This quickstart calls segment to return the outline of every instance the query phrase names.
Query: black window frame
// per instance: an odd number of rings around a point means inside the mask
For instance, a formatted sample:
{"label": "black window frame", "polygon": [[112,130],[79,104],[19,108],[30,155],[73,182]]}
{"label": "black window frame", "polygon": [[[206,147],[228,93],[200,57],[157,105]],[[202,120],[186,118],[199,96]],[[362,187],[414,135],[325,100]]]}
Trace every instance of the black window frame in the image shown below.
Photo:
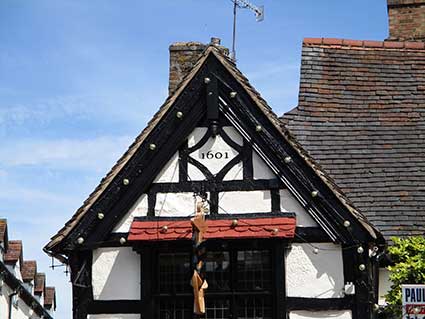
{"label": "black window frame", "polygon": [[[281,319],[286,318],[285,270],[284,255],[287,241],[282,239],[245,239],[243,240],[220,240],[214,241],[210,240],[207,248],[211,251],[219,251],[219,249],[230,252],[231,258],[235,259],[238,251],[257,250],[268,250],[270,254],[271,278],[271,286],[269,291],[244,291],[246,292],[232,290],[228,292],[213,292],[206,290],[206,300],[217,299],[221,296],[226,297],[231,296],[230,308],[231,314],[230,318],[237,319],[237,300],[242,296],[271,296],[272,319]],[[137,248],[141,257],[141,296],[142,300],[141,318],[148,319],[158,319],[156,311],[158,300],[167,300],[167,298],[185,298],[193,305],[193,295],[191,290],[187,292],[176,294],[175,292],[165,293],[159,293],[157,286],[159,283],[159,278],[158,257],[160,253],[177,253],[186,252],[190,254],[192,250],[192,246],[190,241],[157,242],[145,243]],[[236,265],[235,260],[231,260],[231,280],[235,280]],[[188,275],[188,286],[190,279],[190,272]],[[189,318],[200,318],[193,315]],[[235,283],[231,283],[234,289]]]}

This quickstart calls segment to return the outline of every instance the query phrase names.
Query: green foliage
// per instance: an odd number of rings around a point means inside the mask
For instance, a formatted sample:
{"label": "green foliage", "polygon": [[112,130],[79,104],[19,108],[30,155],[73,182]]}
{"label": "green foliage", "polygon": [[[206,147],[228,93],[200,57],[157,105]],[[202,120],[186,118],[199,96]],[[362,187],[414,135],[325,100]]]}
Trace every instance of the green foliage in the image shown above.
{"label": "green foliage", "polygon": [[394,265],[388,267],[390,274],[390,279],[392,283],[391,289],[386,296],[386,300],[388,304],[385,310],[387,314],[387,318],[402,318],[402,303],[401,284],[421,284],[425,283],[425,236],[416,236],[402,239],[396,237],[392,238],[393,245],[388,248],[392,260]]}

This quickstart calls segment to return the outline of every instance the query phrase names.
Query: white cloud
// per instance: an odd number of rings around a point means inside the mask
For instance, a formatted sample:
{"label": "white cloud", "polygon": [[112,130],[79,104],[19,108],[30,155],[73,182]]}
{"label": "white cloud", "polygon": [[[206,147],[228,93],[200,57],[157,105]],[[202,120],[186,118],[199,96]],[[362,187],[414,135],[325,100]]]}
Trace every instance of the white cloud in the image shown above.
{"label": "white cloud", "polygon": [[[7,127],[12,127],[28,125],[32,125],[45,126],[52,123],[56,125],[62,123],[76,122],[80,120],[86,120],[97,126],[99,121],[115,122],[120,121],[132,125],[136,125],[142,127],[146,123],[153,111],[160,107],[162,100],[161,96],[165,96],[164,92],[154,95],[145,93],[116,90],[118,91],[109,90],[111,91],[99,93],[89,93],[70,95],[63,95],[33,100],[29,100],[17,97],[18,93],[13,93],[12,96],[21,101],[7,104],[3,102],[0,106],[0,126]],[[0,92],[7,90],[7,88],[0,88]],[[20,96],[25,96],[25,92],[20,92]]]}
{"label": "white cloud", "polygon": [[101,137],[90,139],[70,139],[48,140],[35,140],[27,139],[4,143],[0,149],[0,162],[4,168],[31,165],[38,165],[49,168],[62,169],[77,169],[92,170],[100,172],[104,172],[110,168],[130,144],[133,138],[126,136],[120,136],[118,137]]}

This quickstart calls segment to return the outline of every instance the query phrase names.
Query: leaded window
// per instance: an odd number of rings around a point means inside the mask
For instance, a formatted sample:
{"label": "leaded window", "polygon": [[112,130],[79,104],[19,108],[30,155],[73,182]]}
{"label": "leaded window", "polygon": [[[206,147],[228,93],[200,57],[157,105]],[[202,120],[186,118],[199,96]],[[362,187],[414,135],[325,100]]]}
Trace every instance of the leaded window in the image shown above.
{"label": "leaded window", "polygon": [[[274,250],[273,245],[264,245],[253,247],[248,243],[242,246],[235,243],[231,244],[225,243],[219,248],[209,249],[204,258],[204,271],[209,288],[205,290],[206,314],[204,318],[211,319],[275,319],[274,299],[275,283],[276,279],[273,264],[274,259],[273,254]],[[189,319],[196,318],[193,314],[193,302],[192,289],[190,285],[191,271],[191,253],[186,245],[173,247],[167,245],[167,250],[161,253],[161,249],[151,249],[152,261],[152,281],[151,285],[152,311],[155,319]]]}

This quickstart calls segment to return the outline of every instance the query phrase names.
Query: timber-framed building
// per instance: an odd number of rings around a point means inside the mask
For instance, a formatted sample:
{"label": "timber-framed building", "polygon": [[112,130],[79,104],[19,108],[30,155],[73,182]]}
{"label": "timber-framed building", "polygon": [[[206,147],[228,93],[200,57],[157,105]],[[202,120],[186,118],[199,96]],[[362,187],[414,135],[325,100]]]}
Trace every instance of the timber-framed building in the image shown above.
{"label": "timber-framed building", "polygon": [[[370,211],[350,191],[356,192],[355,187],[347,188],[338,161],[332,162],[332,154],[338,154],[330,136],[351,136],[325,123],[334,123],[325,116],[328,107],[345,109],[340,99],[356,106],[356,94],[334,96],[339,88],[344,92],[360,87],[369,87],[370,96],[359,88],[358,100],[365,101],[397,100],[394,96],[375,99],[371,96],[386,96],[385,90],[378,90],[379,74],[387,79],[398,78],[408,71],[394,72],[389,65],[394,65],[394,57],[410,56],[416,67],[425,55],[424,42],[380,42],[327,39],[305,39],[303,50],[300,105],[280,119],[228,56],[228,52],[214,37],[208,46],[198,42],[176,43],[170,46],[170,95],[148,125],[70,220],[45,247],[46,252],[70,265],[73,288],[73,319],[80,319],[184,319],[188,318],[293,319],[325,318],[344,319],[375,318],[379,300],[379,280],[385,246],[386,228],[381,226],[383,219]],[[423,8],[422,1],[389,1],[389,8]],[[199,289],[190,286],[190,279],[197,270],[201,279]],[[351,63],[353,78],[342,76],[344,62]],[[202,228],[195,222],[200,210],[206,212]],[[374,73],[366,86],[361,75]],[[367,189],[369,180],[352,182]],[[200,232],[203,238],[201,245],[192,241]],[[205,313],[199,314],[200,300],[205,301]],[[423,230],[423,210],[416,229]],[[380,57],[372,59],[372,52]]]}

